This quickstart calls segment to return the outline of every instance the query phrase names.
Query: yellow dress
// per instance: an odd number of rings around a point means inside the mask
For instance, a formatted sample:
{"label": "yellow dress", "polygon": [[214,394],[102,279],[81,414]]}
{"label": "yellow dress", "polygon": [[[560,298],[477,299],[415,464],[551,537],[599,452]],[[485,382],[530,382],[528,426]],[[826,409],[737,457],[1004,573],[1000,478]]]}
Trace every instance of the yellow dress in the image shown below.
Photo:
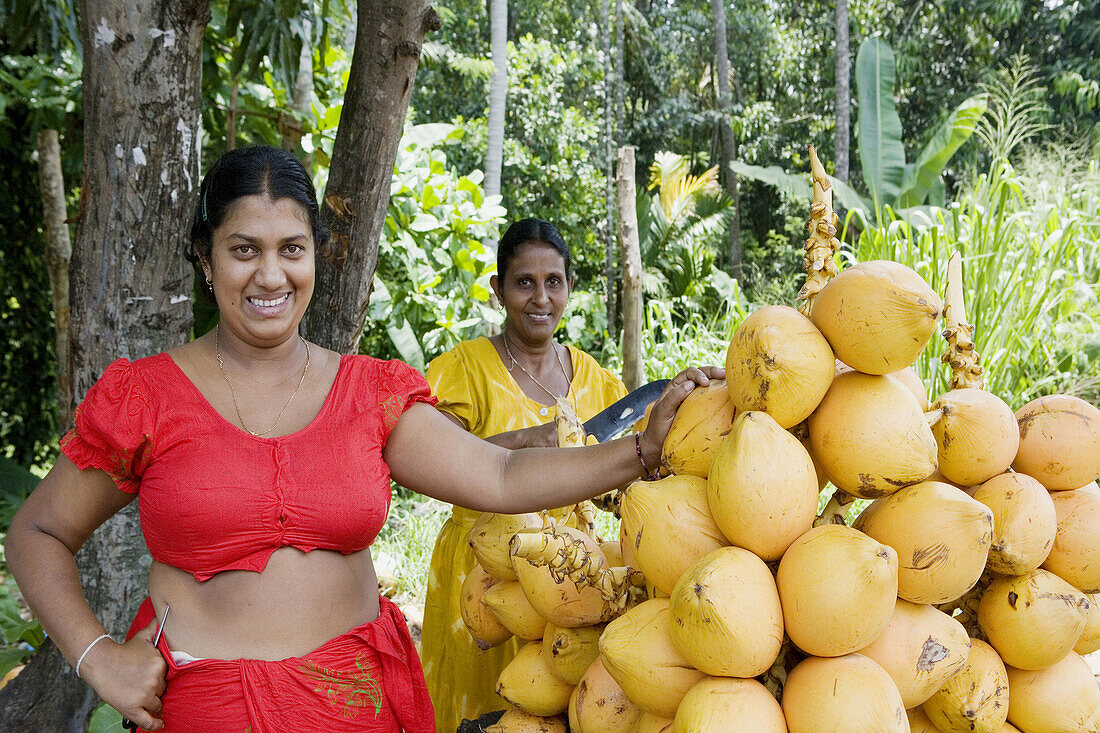
{"label": "yellow dress", "polygon": [[[466,575],[476,563],[466,535],[480,513],[455,506],[436,541],[431,561],[421,640],[421,653],[428,689],[434,705],[437,733],[453,733],[463,718],[473,719],[485,713],[508,706],[494,691],[499,675],[523,642],[517,638],[483,652],[475,646],[460,615],[460,590]],[[554,419],[555,408],[544,406],[527,397],[513,379],[490,341],[486,337],[464,342],[430,362],[426,376],[441,409],[457,417],[470,433],[482,438],[517,429],[536,426]],[[626,394],[625,386],[613,373],[599,366],[593,358],[576,348],[568,347],[574,373],[567,398],[581,420],[587,420]]]}

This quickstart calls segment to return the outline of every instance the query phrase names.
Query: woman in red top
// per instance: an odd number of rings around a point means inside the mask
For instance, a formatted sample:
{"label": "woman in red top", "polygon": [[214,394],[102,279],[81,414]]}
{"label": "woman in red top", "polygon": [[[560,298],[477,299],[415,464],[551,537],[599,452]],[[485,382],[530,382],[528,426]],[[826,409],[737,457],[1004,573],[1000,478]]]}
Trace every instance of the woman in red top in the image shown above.
{"label": "woman in red top", "polygon": [[[386,519],[390,479],[438,500],[484,511],[517,513],[570,504],[632,480],[658,461],[661,444],[678,405],[694,386],[721,375],[721,369],[687,369],[663,393],[637,446],[632,438],[586,448],[510,451],[475,438],[437,411],[424,378],[405,364],[337,354],[303,340],[298,329],[314,288],[315,252],[327,242],[309,176],[291,154],[267,147],[230,151],[204,177],[191,235],[191,252],[220,310],[219,327],[195,341],[138,361],[116,360],[84,398],[55,466],[18,511],[6,539],[7,559],[25,597],[59,649],[102,698],[147,731],[431,731],[433,718],[419,663],[400,612],[379,594],[369,546]],[[149,593],[126,643],[112,641],[83,598],[74,555],[93,530],[136,497],[150,555]],[[157,647],[152,641],[169,605],[172,609]]]}

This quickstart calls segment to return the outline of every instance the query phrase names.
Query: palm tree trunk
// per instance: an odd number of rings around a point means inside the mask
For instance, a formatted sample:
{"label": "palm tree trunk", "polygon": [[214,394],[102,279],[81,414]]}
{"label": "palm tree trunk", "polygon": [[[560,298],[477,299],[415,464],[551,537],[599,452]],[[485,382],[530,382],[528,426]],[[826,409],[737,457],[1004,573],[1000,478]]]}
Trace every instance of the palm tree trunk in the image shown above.
{"label": "palm tree trunk", "polygon": [[730,166],[736,158],[736,142],[729,117],[732,113],[732,102],[726,30],[726,18],[724,0],[712,0],[712,7],[715,25],[715,41],[716,71],[718,79],[719,103],[722,114],[720,123],[721,149],[719,174],[724,187],[732,202],[728,233],[728,252],[731,276],[739,282],[743,282],[742,249],[740,239],[739,204],[739,195],[737,179]]}
{"label": "palm tree trunk", "polygon": [[71,412],[72,402],[69,356],[69,265],[72,251],[70,234],[67,222],[64,179],[60,159],[60,151],[57,130],[43,129],[37,135],[39,179],[46,238],[46,260],[52,295],[55,324],[55,352],[57,363],[57,393],[60,418],[58,424],[65,424]]}
{"label": "palm tree trunk", "polygon": [[616,142],[614,126],[613,97],[614,75],[611,50],[611,29],[610,0],[602,0],[601,11],[600,33],[604,58],[604,129],[605,181],[605,221],[606,229],[604,274],[607,322],[608,331],[614,336],[617,332],[618,309],[617,270],[615,239],[616,230],[614,176],[614,153]]}
{"label": "palm tree trunk", "polygon": [[836,36],[835,83],[835,128],[836,134],[834,168],[834,176],[845,183],[849,180],[850,140],[850,71],[849,28],[847,0],[836,0],[835,11]]}
{"label": "palm tree trunk", "polygon": [[644,376],[641,342],[643,314],[642,267],[636,205],[635,161],[635,149],[631,146],[625,146],[618,149],[618,174],[617,181],[618,193],[620,246],[623,271],[623,327],[622,332],[623,356],[622,379],[627,389],[632,391],[642,385]]}
{"label": "palm tree trunk", "polygon": [[507,0],[490,0],[490,50],[494,68],[490,84],[489,106],[485,168],[484,191],[486,197],[499,195],[501,191],[501,177],[504,137],[505,112],[508,83],[507,37],[507,23],[508,9]]}

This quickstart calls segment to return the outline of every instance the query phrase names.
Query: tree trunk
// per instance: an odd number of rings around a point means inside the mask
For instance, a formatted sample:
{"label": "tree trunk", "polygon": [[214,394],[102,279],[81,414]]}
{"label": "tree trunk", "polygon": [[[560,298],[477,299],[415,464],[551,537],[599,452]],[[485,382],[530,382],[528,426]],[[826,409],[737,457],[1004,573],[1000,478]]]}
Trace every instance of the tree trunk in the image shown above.
{"label": "tree trunk", "polygon": [[617,51],[616,62],[615,107],[616,122],[615,131],[615,138],[617,142],[625,138],[623,121],[624,107],[624,60],[625,52],[623,18],[623,0],[617,0],[616,9],[616,47]]}
{"label": "tree trunk", "polygon": [[739,197],[737,178],[730,166],[736,158],[736,143],[730,119],[732,112],[732,102],[726,28],[726,14],[723,0],[712,0],[712,7],[715,25],[715,50],[721,120],[719,126],[721,142],[720,168],[719,173],[725,189],[732,202],[731,214],[728,227],[728,238],[730,274],[739,284],[743,282],[742,248],[740,240]]}
{"label": "tree trunk", "polygon": [[304,121],[310,113],[312,96],[314,87],[312,46],[309,40],[312,26],[308,19],[303,19],[304,39],[300,50],[298,67],[289,105],[294,114],[280,114],[280,130],[283,149],[292,152],[298,151],[303,135]]}
{"label": "tree trunk", "polygon": [[42,202],[46,244],[46,260],[52,295],[55,326],[55,351],[57,366],[57,394],[60,417],[58,425],[65,424],[71,411],[72,399],[69,354],[69,267],[72,251],[69,228],[67,222],[64,178],[61,165],[57,130],[45,129],[38,133],[37,142],[40,194]]}
{"label": "tree trunk", "polygon": [[836,0],[835,11],[836,35],[836,50],[835,69],[836,85],[835,118],[836,140],[835,147],[834,174],[837,179],[847,182],[849,178],[850,114],[850,73],[849,28],[847,0]]}
{"label": "tree trunk", "polygon": [[[192,270],[179,253],[189,228],[199,183],[201,38],[208,19],[208,0],[160,0],[135,4],[121,0],[82,0],[80,16],[82,20],[84,113],[84,200],[72,259],[70,340],[73,396],[80,399],[109,363],[119,357],[140,358],[186,341],[191,323]],[[138,525],[136,505],[132,505],[97,529],[76,558],[88,603],[107,629],[119,636],[126,630],[137,606],[146,595],[145,582],[149,561]],[[83,731],[96,701],[95,693],[80,680],[49,641],[16,679],[0,692],[0,730],[39,731]]]}
{"label": "tree trunk", "polygon": [[631,145],[618,148],[618,175],[617,179],[621,260],[623,269],[622,330],[623,357],[622,378],[627,389],[631,391],[642,385],[644,377],[641,344],[643,309],[642,286],[642,268],[636,206],[635,151]]}
{"label": "tree trunk", "polygon": [[378,243],[385,219],[395,160],[425,32],[441,27],[438,16],[426,0],[389,3],[378,0],[358,1],[355,48],[322,211],[333,237],[329,247],[318,259],[316,285],[312,304],[305,317],[304,336],[321,345],[341,353],[356,353],[365,322],[373,275],[377,265]]}
{"label": "tree trunk", "polygon": [[[501,176],[505,126],[505,114],[508,83],[507,37],[508,7],[507,0],[491,0],[489,4],[490,14],[490,51],[494,68],[490,83],[489,104],[485,161],[484,195],[487,197],[501,194]],[[495,252],[496,243],[492,245]]]}
{"label": "tree trunk", "polygon": [[614,77],[611,52],[611,29],[610,0],[602,0],[601,11],[600,33],[604,59],[604,144],[605,166],[605,216],[606,228],[604,274],[607,326],[609,333],[614,336],[617,332],[616,324],[618,311],[617,294],[617,267],[615,241],[615,228],[614,152],[616,144],[614,126],[613,95]]}

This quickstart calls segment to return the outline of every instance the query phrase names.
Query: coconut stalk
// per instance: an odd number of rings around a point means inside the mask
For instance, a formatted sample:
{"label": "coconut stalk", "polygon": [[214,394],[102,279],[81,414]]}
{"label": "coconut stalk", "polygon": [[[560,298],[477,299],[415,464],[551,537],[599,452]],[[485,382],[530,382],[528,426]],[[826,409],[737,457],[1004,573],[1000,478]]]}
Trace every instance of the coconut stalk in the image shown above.
{"label": "coconut stalk", "polygon": [[964,299],[960,255],[957,251],[949,258],[943,311],[945,324],[942,334],[948,345],[947,351],[941,357],[942,362],[951,365],[952,375],[948,385],[950,390],[969,388],[984,389],[983,368],[979,364],[980,358],[973,341],[974,326],[967,323]]}
{"label": "coconut stalk", "polygon": [[986,637],[980,628],[978,622],[978,609],[983,595],[996,576],[993,572],[987,569],[975,585],[961,597],[952,601],[936,605],[937,609],[955,618],[965,629],[969,637],[986,641]]}
{"label": "coconut stalk", "polygon": [[814,527],[826,524],[835,524],[846,525],[848,515],[857,498],[837,488],[821,513],[813,522]]}
{"label": "coconut stalk", "polygon": [[610,608],[616,615],[624,611],[633,600],[645,596],[645,578],[643,573],[630,567],[602,568],[603,559],[592,555],[584,544],[558,532],[556,524],[550,515],[543,514],[544,525],[542,531],[517,533],[510,540],[510,551],[513,557],[521,557],[537,567],[547,566],[554,581],[561,583],[568,579],[579,587],[586,586],[598,589]]}
{"label": "coconut stalk", "polygon": [[808,276],[797,297],[802,302],[798,309],[809,318],[816,296],[829,280],[838,273],[834,255],[840,244],[836,236],[839,219],[833,209],[831,184],[817,155],[815,147],[811,145],[809,149],[813,187],[810,218],[806,225],[810,233],[805,245],[803,266]]}

